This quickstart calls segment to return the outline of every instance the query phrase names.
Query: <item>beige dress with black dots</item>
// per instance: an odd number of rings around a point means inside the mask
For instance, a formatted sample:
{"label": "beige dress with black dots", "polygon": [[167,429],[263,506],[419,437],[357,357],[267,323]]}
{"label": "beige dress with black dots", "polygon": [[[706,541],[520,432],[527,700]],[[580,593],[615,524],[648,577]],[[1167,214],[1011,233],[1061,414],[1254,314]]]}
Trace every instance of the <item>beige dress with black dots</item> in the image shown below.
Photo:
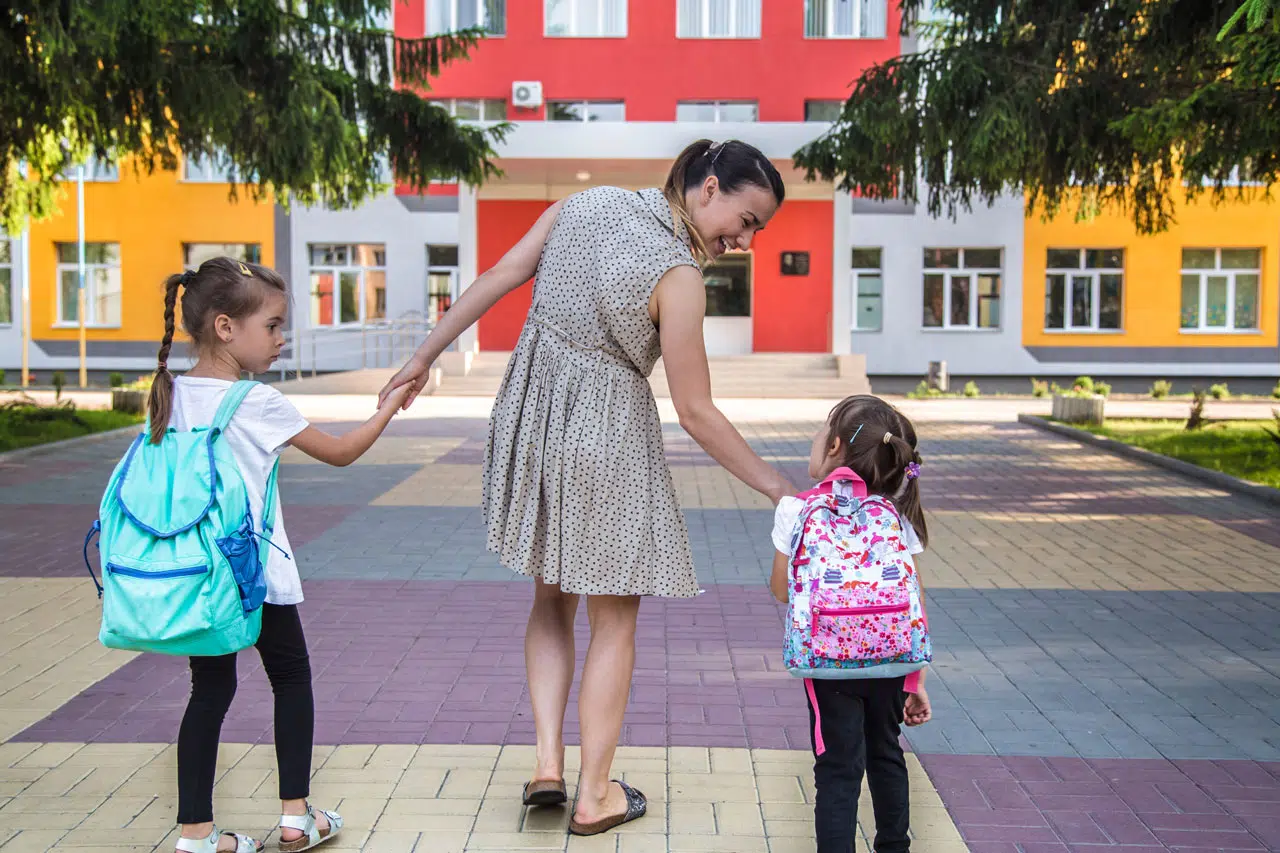
{"label": "beige dress with black dots", "polygon": [[570,197],[561,210],[546,241],[536,275],[531,308],[493,409],[484,470],[482,506],[487,520],[487,545],[509,569],[541,578],[569,593],[690,597],[699,593],[686,530],[664,454],[661,423],[647,378],[660,354],[659,335],[647,311],[652,291],[665,272],[678,265],[697,265],[661,191],[598,187]]}

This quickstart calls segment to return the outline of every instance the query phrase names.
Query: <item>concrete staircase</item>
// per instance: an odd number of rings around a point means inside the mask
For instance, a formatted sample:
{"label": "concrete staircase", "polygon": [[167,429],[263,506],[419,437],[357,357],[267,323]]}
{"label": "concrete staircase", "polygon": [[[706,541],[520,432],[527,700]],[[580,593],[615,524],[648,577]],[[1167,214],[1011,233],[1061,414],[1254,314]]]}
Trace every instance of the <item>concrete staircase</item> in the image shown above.
{"label": "concrete staircase", "polygon": [[[715,357],[709,360],[713,394],[719,398],[779,398],[838,399],[851,394],[870,393],[870,385],[862,371],[852,371],[853,375],[839,376],[837,356],[825,354],[780,354],[762,353],[741,356]],[[481,352],[474,357],[470,373],[465,376],[445,375],[437,394],[443,396],[494,396],[498,391],[509,357],[506,353]],[[664,366],[659,360],[650,379],[656,397],[669,397]]]}

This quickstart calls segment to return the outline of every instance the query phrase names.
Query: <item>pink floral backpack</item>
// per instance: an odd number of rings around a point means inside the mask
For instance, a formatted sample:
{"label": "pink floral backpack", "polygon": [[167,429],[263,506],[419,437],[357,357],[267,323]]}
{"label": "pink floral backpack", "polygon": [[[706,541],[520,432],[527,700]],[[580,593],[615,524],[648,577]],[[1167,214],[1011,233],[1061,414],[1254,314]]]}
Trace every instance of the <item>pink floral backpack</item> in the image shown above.
{"label": "pink floral backpack", "polygon": [[806,500],[792,536],[789,575],[790,590],[784,653],[785,667],[797,677],[830,679],[899,677],[921,670],[932,661],[931,642],[921,602],[919,579],[903,535],[902,523],[894,505],[881,495],[868,496],[864,481],[849,468],[838,468],[815,490],[800,496]]}

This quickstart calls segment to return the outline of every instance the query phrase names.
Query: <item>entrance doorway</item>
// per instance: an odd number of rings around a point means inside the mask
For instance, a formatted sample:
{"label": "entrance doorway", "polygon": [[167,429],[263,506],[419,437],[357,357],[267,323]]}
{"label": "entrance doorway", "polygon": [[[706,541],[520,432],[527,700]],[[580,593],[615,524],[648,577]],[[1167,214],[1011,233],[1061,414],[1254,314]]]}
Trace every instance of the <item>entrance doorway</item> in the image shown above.
{"label": "entrance doorway", "polygon": [[753,352],[752,311],[752,254],[747,252],[725,254],[704,270],[707,304],[704,333],[708,355],[735,355]]}

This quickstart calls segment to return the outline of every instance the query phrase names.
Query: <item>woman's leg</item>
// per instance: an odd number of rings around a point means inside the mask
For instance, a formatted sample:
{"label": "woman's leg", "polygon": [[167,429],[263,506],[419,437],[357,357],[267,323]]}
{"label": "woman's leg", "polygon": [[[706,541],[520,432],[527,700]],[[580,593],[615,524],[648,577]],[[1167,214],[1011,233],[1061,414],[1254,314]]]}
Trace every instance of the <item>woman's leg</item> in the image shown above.
{"label": "woman's leg", "polygon": [[526,631],[525,654],[529,688],[536,730],[536,763],[533,780],[562,780],[564,776],[564,756],[563,723],[575,667],[574,622],[579,596],[562,592],[557,585],[546,584],[539,577],[535,582],[535,595]]}
{"label": "woman's leg", "polygon": [[610,771],[630,693],[635,657],[635,638],[640,596],[588,596],[587,608],[591,631],[591,638],[583,673],[579,704],[582,750],[582,765],[575,819],[581,823],[590,823],[612,815],[624,813],[627,807],[625,795],[619,786],[610,784]]}

